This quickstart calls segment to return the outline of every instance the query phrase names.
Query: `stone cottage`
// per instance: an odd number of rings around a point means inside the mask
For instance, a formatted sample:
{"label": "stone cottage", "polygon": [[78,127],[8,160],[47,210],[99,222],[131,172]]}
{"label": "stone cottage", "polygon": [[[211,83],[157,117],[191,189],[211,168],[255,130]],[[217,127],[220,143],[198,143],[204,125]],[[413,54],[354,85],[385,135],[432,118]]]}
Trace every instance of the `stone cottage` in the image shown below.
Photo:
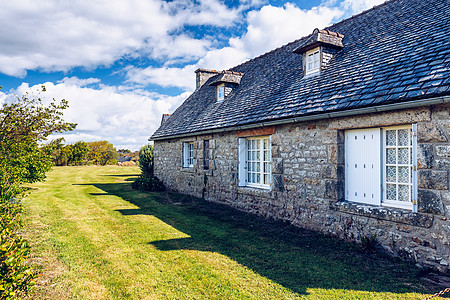
{"label": "stone cottage", "polygon": [[375,235],[381,246],[392,254],[411,258],[423,265],[436,267],[445,272],[450,270],[450,202],[449,179],[450,157],[450,6],[447,0],[392,0],[322,30],[317,29],[307,36],[225,71],[200,69],[196,71],[197,89],[170,117],[166,116],[160,127],[152,136],[155,152],[155,173],[170,190],[178,191],[270,218],[286,220],[297,226],[311,229],[342,238],[358,241],[361,237]]}

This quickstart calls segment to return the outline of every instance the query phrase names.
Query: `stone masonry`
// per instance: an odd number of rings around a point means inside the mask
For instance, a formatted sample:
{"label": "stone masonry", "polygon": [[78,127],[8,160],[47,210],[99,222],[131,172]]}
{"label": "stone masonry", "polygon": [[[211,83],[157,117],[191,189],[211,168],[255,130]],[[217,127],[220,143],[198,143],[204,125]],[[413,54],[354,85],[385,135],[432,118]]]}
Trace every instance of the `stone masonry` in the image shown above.
{"label": "stone masonry", "polygon": [[[382,247],[391,254],[412,259],[422,265],[434,267],[444,272],[449,272],[450,254],[449,240],[450,236],[450,192],[449,188],[450,152],[450,104],[436,106],[288,124],[276,126],[271,134],[272,150],[272,190],[264,190],[238,186],[238,137],[235,131],[155,141],[155,175],[163,181],[167,188],[215,202],[223,203],[238,209],[271,218],[286,220],[294,225],[318,231],[347,240],[360,241],[360,237],[374,234]],[[346,202],[344,198],[345,175],[344,166],[344,132],[348,129],[377,127],[409,124],[418,123],[418,214],[405,210]],[[182,168],[182,143],[194,141],[194,168]],[[209,140],[209,170],[203,170],[203,140]]]}

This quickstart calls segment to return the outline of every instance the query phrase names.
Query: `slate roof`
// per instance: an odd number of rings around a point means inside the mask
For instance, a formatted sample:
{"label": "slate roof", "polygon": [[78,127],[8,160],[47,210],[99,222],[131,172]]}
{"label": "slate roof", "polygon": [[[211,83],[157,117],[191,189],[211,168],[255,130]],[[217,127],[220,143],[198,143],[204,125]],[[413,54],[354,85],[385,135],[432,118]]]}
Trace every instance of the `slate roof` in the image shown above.
{"label": "slate roof", "polygon": [[450,95],[450,6],[448,0],[392,0],[326,28],[331,31],[345,35],[343,41],[344,47],[335,54],[318,76],[303,77],[302,56],[292,52],[307,43],[309,36],[300,39],[230,69],[230,71],[243,73],[240,83],[223,102],[216,103],[215,86],[210,85],[219,75],[214,76],[192,94],[149,139],[158,139],[215,129],[239,126],[273,120],[389,104],[446,95]]}

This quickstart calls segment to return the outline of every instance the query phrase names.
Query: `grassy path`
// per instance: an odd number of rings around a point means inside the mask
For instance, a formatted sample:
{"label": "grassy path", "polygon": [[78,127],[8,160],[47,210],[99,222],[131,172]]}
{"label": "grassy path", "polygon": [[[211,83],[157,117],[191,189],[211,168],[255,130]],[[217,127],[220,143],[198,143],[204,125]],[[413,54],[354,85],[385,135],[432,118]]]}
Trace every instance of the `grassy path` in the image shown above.
{"label": "grassy path", "polygon": [[33,299],[304,299],[424,299],[426,291],[416,276],[417,271],[412,265],[374,255],[365,255],[352,245],[330,239],[308,231],[292,228],[276,222],[267,221],[220,206],[196,200],[186,196],[167,193],[156,194],[136,192],[130,188],[130,180],[139,173],[135,167],[94,167],[59,167],[50,172],[46,182],[35,184],[25,203],[27,211],[27,238],[34,247],[34,263],[40,266],[41,274]]}

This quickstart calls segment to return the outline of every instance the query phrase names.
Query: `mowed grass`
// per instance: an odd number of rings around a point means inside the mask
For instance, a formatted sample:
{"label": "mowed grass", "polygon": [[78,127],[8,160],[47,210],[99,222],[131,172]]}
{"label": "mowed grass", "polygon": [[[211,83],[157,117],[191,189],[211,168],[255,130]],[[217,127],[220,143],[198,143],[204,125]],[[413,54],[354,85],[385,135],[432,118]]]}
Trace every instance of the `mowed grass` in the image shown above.
{"label": "mowed grass", "polygon": [[139,172],[138,168],[109,166],[105,167],[85,166],[81,167],[58,167],[49,173],[46,182],[34,184],[30,194],[24,202],[27,210],[25,235],[33,247],[33,262],[41,273],[31,299],[422,299],[430,292],[420,281],[415,267],[411,264],[378,255],[361,253],[357,246],[283,224],[236,211],[230,208],[175,193],[147,193],[131,190],[130,183]]}

